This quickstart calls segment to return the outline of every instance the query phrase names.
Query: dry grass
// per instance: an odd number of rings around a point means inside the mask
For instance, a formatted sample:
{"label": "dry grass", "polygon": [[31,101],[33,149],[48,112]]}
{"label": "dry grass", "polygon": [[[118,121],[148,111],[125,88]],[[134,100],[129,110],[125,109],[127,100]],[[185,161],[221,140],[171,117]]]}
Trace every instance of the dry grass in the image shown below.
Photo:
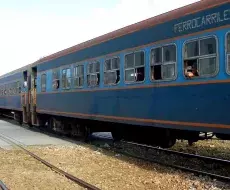
{"label": "dry grass", "polygon": [[172,149],[175,150],[192,153],[198,154],[206,156],[216,157],[230,160],[230,141],[216,140],[202,140],[204,141],[200,141],[196,142],[193,146],[188,146],[186,141],[183,142],[179,141],[176,144]]}

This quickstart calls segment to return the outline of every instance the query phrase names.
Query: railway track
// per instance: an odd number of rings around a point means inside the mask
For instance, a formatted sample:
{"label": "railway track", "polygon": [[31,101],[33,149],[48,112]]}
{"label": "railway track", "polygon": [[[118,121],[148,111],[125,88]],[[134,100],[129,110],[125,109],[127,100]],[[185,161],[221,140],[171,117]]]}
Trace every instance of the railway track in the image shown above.
{"label": "railway track", "polygon": [[[230,176],[228,176],[217,174],[210,172],[200,170],[182,166],[177,164],[172,164],[164,162],[159,159],[154,159],[150,157],[141,156],[137,154],[132,154],[128,152],[123,148],[121,148],[121,144],[129,145],[130,146],[135,147],[139,147],[145,150],[146,151],[153,150],[156,152],[160,152],[167,155],[174,155],[189,159],[189,161],[192,159],[196,159],[202,161],[206,163],[220,164],[224,166],[230,166],[230,160],[226,160],[224,159],[205,156],[195,154],[191,154],[167,149],[164,149],[157,147],[141,144],[130,142],[122,141],[119,143],[114,143],[113,139],[112,138],[105,135],[101,135],[91,138],[91,139],[89,143],[96,146],[101,145],[100,148],[104,149],[108,151],[113,151],[120,154],[130,157],[143,160],[150,162],[159,164],[165,166],[181,170],[187,172],[193,173],[197,175],[208,176],[215,179],[222,181],[230,182]],[[68,137],[64,136],[64,137],[51,132],[40,128],[34,127],[32,130],[38,131],[47,134],[66,140],[74,141],[75,139]],[[102,145],[106,143],[109,144],[109,148]]]}
{"label": "railway track", "polygon": [[[147,151],[152,150],[159,153],[160,152],[169,155],[174,155],[189,159],[190,162],[192,158],[193,159],[196,159],[200,161],[203,161],[203,163],[209,163],[209,165],[213,165],[220,164],[224,166],[228,166],[230,170],[230,160],[227,160],[218,158],[199,155],[195,154],[191,154],[183,152],[176,151],[152,146],[141,144],[130,142],[123,141],[116,143],[114,143],[112,139],[104,136],[104,135],[95,138],[96,142],[103,141],[100,143],[105,143],[109,144],[109,147],[107,146],[104,147],[102,146],[99,147],[108,150],[112,150],[118,153],[134,158],[144,160],[150,162],[155,163],[169,167],[182,170],[182,171],[189,172],[199,175],[206,176],[223,181],[230,182],[230,176],[221,175],[209,172],[182,166],[177,164],[172,164],[168,162],[164,162],[159,159],[154,159],[150,157],[142,156],[139,155],[134,153],[135,154],[126,151],[123,145],[131,145],[133,149],[135,147],[133,146],[142,148],[145,156]],[[158,155],[160,154],[155,154]]]}
{"label": "railway track", "polygon": [[0,180],[0,190],[8,190],[8,189],[4,183]]}
{"label": "railway track", "polygon": [[[95,186],[84,181],[64,171],[60,169],[48,162],[34,154],[22,146],[19,142],[12,138],[0,133],[0,139],[7,143],[13,147],[16,147],[20,149],[38,161],[50,168],[54,171],[64,176],[80,186],[85,188],[89,190],[101,190]],[[4,190],[5,190],[6,186],[5,188],[4,184],[0,183],[0,187]]]}

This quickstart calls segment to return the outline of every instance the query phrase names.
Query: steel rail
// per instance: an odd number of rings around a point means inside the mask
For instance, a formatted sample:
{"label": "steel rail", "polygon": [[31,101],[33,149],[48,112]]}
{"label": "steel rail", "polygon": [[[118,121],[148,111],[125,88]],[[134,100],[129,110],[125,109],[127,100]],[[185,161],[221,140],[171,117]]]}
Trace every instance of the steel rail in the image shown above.
{"label": "steel rail", "polygon": [[[153,163],[155,163],[169,167],[182,170],[183,171],[188,172],[204,175],[217,179],[224,181],[228,181],[228,182],[230,181],[230,177],[220,175],[207,172],[199,170],[197,170],[181,166],[172,164],[170,164],[158,161],[158,160],[147,158],[135,155],[122,151],[118,150],[115,150],[115,152],[122,154],[126,156],[131,157],[137,159],[139,159]],[[108,149],[103,147],[102,147],[104,149]]]}
{"label": "steel rail", "polygon": [[0,180],[0,189],[3,190],[8,190],[8,189],[4,183]]}
{"label": "steel rail", "polygon": [[92,185],[72,175],[60,169],[53,165],[29,151],[20,145],[16,143],[8,138],[7,138],[2,134],[0,132],[0,138],[6,142],[17,147],[21,149],[29,155],[31,156],[45,165],[50,168],[54,171],[63,175],[67,178],[81,186],[89,190],[101,190],[95,186]]}
{"label": "steel rail", "polygon": [[230,164],[230,160],[227,160],[213,157],[198,155],[197,154],[193,154],[182,152],[166,149],[152,146],[143,144],[135,143],[134,142],[122,141],[128,144],[135,145],[141,147],[155,150],[165,152],[169,154],[174,154],[187,157],[192,158],[196,158],[200,159],[213,161],[224,164]]}

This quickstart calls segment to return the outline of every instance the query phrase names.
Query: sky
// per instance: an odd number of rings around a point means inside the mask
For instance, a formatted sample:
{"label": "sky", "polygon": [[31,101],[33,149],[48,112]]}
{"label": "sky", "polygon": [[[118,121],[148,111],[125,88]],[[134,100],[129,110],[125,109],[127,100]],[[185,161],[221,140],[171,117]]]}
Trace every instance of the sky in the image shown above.
{"label": "sky", "polygon": [[198,1],[199,0],[19,0],[0,0],[0,75],[4,74],[21,67],[34,62],[42,57],[49,55],[56,52],[115,30],[126,26],[163,13]]}

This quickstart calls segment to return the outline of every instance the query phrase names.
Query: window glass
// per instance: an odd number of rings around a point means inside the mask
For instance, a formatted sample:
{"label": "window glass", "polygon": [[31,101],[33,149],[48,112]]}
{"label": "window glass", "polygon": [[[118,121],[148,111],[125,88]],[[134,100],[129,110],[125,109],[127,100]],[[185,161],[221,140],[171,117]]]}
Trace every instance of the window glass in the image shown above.
{"label": "window glass", "polygon": [[216,73],[217,69],[217,45],[216,38],[212,37],[211,38],[199,39],[195,41],[185,44],[185,48],[193,44],[192,46],[195,47],[194,44],[198,44],[196,46],[198,45],[198,53],[195,58],[194,56],[189,57],[183,56],[185,57],[184,62],[184,68],[185,76],[190,79],[194,77],[213,75]]}
{"label": "window glass", "polygon": [[63,69],[62,72],[62,88],[65,89],[70,89],[71,87],[71,72],[70,68],[66,69]]}
{"label": "window glass", "polygon": [[207,55],[216,53],[216,39],[214,38],[209,38],[207,39],[201,40],[200,43],[200,54],[203,55]]}
{"label": "window glass", "polygon": [[115,71],[113,72],[106,72],[104,75],[105,79],[104,77],[104,83],[107,84],[115,84],[116,83],[117,75]]}
{"label": "window glass", "polygon": [[89,63],[88,66],[89,70],[88,68],[87,81],[88,86],[98,86],[100,82],[100,62],[96,61],[98,62]]}
{"label": "window glass", "polygon": [[200,75],[210,75],[215,74],[216,68],[216,59],[215,57],[213,58],[208,58],[200,59]]}
{"label": "window glass", "polygon": [[46,91],[46,74],[42,74],[41,79],[41,91],[44,92]]}
{"label": "window glass", "polygon": [[[174,45],[164,45],[166,46],[159,47],[151,50],[151,74],[150,76],[152,80],[163,80],[174,79],[176,76],[176,46]],[[163,51],[163,55],[162,53]]]}
{"label": "window glass", "polygon": [[198,41],[192,41],[194,42],[190,42],[185,45],[185,55],[184,53],[185,58],[189,58],[198,56],[199,54],[199,45]]}
{"label": "window glass", "polygon": [[230,33],[228,33],[227,38],[227,52],[230,53]]}
{"label": "window glass", "polygon": [[168,45],[170,46],[165,46],[163,49],[164,53],[163,58],[164,56],[164,62],[176,62],[176,46],[174,45]]}
{"label": "window glass", "polygon": [[156,48],[152,50],[151,53],[152,59],[151,60],[152,64],[158,64],[162,62],[162,48]]}
{"label": "window glass", "polygon": [[112,61],[112,68],[110,69],[119,69],[120,65],[119,67],[119,58],[113,58]]}
{"label": "window glass", "polygon": [[125,57],[125,81],[128,82],[139,82],[144,81],[145,77],[145,71],[144,73],[145,68],[144,63],[144,52],[142,51],[137,51],[139,52],[130,53],[132,54],[127,54]]}
{"label": "window glass", "polygon": [[112,69],[111,66],[111,59],[107,60],[105,62],[105,71],[111,70]]}
{"label": "window glass", "polygon": [[144,65],[144,52],[140,51],[142,52],[137,52],[133,55],[135,55],[135,66],[140,66]]}
{"label": "window glass", "polygon": [[79,65],[75,67],[74,70],[74,87],[79,87],[83,86],[84,82],[84,65]]}
{"label": "window glass", "polygon": [[135,72],[134,71],[136,70],[132,69],[127,69],[129,70],[125,70],[125,81],[130,82],[135,81]]}
{"label": "window glass", "polygon": [[104,64],[105,64],[104,79],[104,84],[108,85],[112,85],[117,84],[120,80],[120,67],[119,63],[120,65],[119,59],[118,57],[114,57],[116,58],[107,59]]}
{"label": "window glass", "polygon": [[125,56],[125,68],[132,68],[134,65],[134,54],[132,53],[133,54],[129,54]]}
{"label": "window glass", "polygon": [[162,78],[169,79],[176,77],[175,76],[175,64],[169,64],[167,65],[162,65]]}

